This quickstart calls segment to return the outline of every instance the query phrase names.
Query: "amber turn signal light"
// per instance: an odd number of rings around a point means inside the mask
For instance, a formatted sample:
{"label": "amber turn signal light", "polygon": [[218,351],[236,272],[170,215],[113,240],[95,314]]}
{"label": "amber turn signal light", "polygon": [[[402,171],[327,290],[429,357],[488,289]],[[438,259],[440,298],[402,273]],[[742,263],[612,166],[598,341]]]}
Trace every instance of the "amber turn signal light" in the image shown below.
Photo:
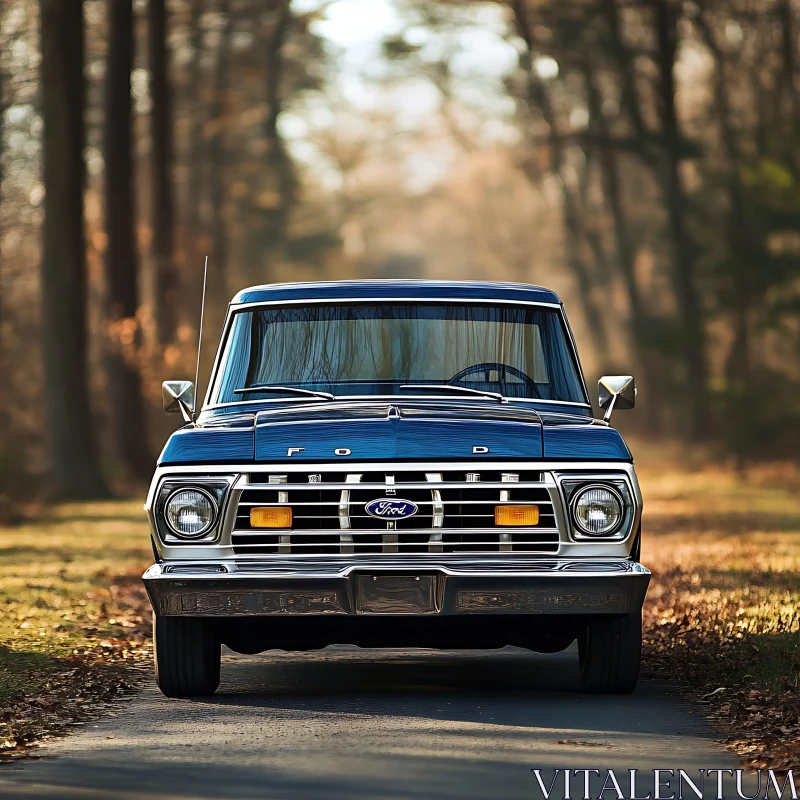
{"label": "amber turn signal light", "polygon": [[253,507],[250,511],[250,523],[253,528],[290,528],[292,524],[292,509],[288,506],[280,506],[278,507]]}
{"label": "amber turn signal light", "polygon": [[538,524],[539,518],[539,507],[536,505],[504,505],[495,507],[495,524],[498,526],[533,526]]}

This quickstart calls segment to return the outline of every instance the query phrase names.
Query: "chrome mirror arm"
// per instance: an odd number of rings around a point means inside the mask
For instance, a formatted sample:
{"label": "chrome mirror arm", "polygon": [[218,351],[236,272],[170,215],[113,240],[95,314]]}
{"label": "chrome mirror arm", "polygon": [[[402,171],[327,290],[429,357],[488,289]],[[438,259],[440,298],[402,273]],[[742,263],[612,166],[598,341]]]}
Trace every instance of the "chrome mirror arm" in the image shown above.
{"label": "chrome mirror arm", "polygon": [[603,421],[607,423],[610,421],[618,395],[616,393],[612,398],[607,408],[603,417]]}
{"label": "chrome mirror arm", "polygon": [[194,408],[188,408],[184,402],[179,401],[179,406],[180,412],[183,418],[184,422],[189,423],[194,421]]}

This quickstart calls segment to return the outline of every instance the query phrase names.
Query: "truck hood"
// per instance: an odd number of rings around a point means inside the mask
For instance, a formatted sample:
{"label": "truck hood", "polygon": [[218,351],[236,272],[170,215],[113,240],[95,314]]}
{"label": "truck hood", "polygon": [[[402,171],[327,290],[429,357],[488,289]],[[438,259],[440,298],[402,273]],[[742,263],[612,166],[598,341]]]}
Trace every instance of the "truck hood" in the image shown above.
{"label": "truck hood", "polygon": [[462,459],[474,457],[474,447],[488,456],[512,458],[542,458],[541,426],[538,414],[533,410],[481,405],[439,407],[432,404],[336,404],[332,403],[312,410],[262,411],[256,416],[255,455],[257,460],[271,461],[289,457],[295,460],[325,460],[349,457],[355,460],[384,459]]}
{"label": "truck hood", "polygon": [[250,462],[337,462],[379,460],[519,460],[537,459],[578,460],[630,460],[631,456],[617,431],[583,416],[543,412],[511,404],[358,402],[285,405],[258,412],[221,415],[173,433],[160,457],[159,464],[240,464]]}

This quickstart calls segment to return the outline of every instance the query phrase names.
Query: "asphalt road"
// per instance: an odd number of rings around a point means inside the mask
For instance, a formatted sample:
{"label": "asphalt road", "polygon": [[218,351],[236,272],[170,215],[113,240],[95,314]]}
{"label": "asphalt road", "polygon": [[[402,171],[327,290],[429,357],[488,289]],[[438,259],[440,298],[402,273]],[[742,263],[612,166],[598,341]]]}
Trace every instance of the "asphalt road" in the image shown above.
{"label": "asphalt road", "polygon": [[[490,652],[374,651],[341,646],[310,654],[271,653],[258,656],[224,655],[222,684],[216,696],[206,701],[166,700],[151,686],[112,716],[48,744],[39,752],[47,758],[0,766],[0,798],[50,800],[111,798],[125,800],[236,798],[327,800],[403,799],[486,800],[542,797],[532,770],[563,768],[598,768],[629,780],[627,770],[638,767],[640,797],[652,790],[652,769],[682,768],[696,778],[699,768],[736,768],[736,761],[715,740],[701,718],[666,683],[645,681],[632,697],[587,696],[576,691],[577,657],[574,651],[546,657],[511,648]],[[583,798],[582,778],[573,778],[572,797]],[[619,796],[608,790],[605,799]]]}

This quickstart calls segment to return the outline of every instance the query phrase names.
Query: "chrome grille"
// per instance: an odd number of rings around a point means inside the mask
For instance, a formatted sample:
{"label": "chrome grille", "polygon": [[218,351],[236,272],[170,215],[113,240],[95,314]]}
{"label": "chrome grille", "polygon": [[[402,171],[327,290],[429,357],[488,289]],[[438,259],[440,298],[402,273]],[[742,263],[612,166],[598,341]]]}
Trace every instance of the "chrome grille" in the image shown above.
{"label": "chrome grille", "polygon": [[[328,472],[251,474],[242,488],[231,541],[236,555],[423,553],[558,552],[559,535],[554,509],[555,487],[544,482],[540,471],[435,471],[428,472],[395,470],[391,472]],[[538,525],[524,528],[494,526],[494,512],[499,504],[535,503],[540,508]],[[285,505],[292,507],[292,529],[254,529],[249,522],[251,507]],[[418,506],[418,513],[408,518],[387,521],[368,515],[365,504],[383,497],[410,500]]]}

